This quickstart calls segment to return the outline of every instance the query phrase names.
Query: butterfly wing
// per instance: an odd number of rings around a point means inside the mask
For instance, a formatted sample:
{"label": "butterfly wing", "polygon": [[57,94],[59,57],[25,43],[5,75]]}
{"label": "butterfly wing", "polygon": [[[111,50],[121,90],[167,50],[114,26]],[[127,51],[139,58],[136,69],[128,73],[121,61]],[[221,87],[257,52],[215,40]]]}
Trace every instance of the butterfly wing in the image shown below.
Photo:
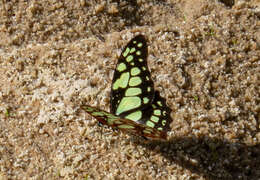
{"label": "butterfly wing", "polygon": [[137,121],[139,124],[143,124],[149,127],[154,128],[160,131],[167,132],[170,128],[170,123],[172,122],[171,115],[170,117],[171,110],[166,104],[166,100],[160,96],[159,92],[157,91],[155,91],[155,95],[153,101],[153,102],[150,106],[145,109],[142,110],[142,117]]}
{"label": "butterfly wing", "polygon": [[113,128],[114,128],[130,133],[134,135],[138,135],[149,139],[156,140],[166,139],[168,137],[167,136],[166,132],[158,130],[142,124],[137,123],[131,120],[127,119],[120,118],[120,117],[107,112],[94,107],[89,106],[87,105],[83,105],[82,108],[83,109],[92,116],[96,118],[97,120],[103,124],[106,124]]}
{"label": "butterfly wing", "polygon": [[145,109],[150,106],[153,100],[154,96],[154,87],[153,82],[150,76],[150,72],[147,65],[147,56],[148,50],[146,41],[144,35],[138,35],[129,42],[123,50],[117,64],[114,74],[112,82],[111,93],[110,102],[111,100],[111,113],[118,115],[123,118],[132,113],[136,115],[135,111]]}

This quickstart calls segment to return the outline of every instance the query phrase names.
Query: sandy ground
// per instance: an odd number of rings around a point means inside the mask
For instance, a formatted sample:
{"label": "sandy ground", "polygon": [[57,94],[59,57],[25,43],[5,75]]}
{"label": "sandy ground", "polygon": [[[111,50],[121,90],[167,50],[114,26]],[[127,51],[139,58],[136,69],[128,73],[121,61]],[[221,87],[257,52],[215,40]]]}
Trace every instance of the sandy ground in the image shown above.
{"label": "sandy ground", "polygon": [[[72,0],[68,1],[42,0],[21,1],[13,0],[1,0],[0,5],[0,161],[0,179],[153,179],[204,179],[260,179],[260,52],[260,0],[242,1],[235,0],[234,4],[230,1],[198,0],[156,0],[146,1],[142,0],[132,1]],[[140,33],[146,36],[149,46],[148,64],[157,90],[166,98],[169,106],[173,111],[171,115],[173,119],[168,142],[158,142],[144,143],[142,139],[117,132],[105,127],[99,127],[96,121],[79,108],[83,102],[109,111],[109,93],[114,68],[122,49],[132,37]]]}

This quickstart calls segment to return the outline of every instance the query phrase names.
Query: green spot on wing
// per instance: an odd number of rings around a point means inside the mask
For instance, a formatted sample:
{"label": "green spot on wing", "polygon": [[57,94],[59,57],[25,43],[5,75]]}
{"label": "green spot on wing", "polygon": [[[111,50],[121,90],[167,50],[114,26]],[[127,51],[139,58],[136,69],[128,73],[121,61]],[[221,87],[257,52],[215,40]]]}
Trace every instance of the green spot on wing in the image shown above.
{"label": "green spot on wing", "polygon": [[146,104],[149,102],[149,99],[146,97],[143,98],[143,103]]}
{"label": "green spot on wing", "polygon": [[120,72],[124,71],[125,69],[126,71],[126,67],[125,63],[121,63],[117,66],[117,70]]}
{"label": "green spot on wing", "polygon": [[137,67],[133,67],[131,70],[131,74],[132,76],[136,76],[136,75],[140,74],[141,70]]}
{"label": "green spot on wing", "polygon": [[151,121],[147,121],[146,124],[148,127],[154,128],[155,124]]}
{"label": "green spot on wing", "polygon": [[162,120],[162,125],[165,126],[166,124],[166,120]]}
{"label": "green spot on wing", "polygon": [[102,112],[95,112],[91,113],[93,116],[103,116],[105,114]]}
{"label": "green spot on wing", "polygon": [[130,56],[127,56],[126,60],[127,62],[131,62],[134,58],[133,55],[128,55]]}
{"label": "green spot on wing", "polygon": [[120,78],[116,80],[114,84],[113,85],[113,90],[117,90],[119,87],[124,88],[126,88],[129,80],[130,75],[129,72],[124,72],[126,73],[121,74]]}
{"label": "green spot on wing", "polygon": [[125,129],[131,129],[136,128],[134,126],[126,124],[122,124],[122,125],[117,126],[118,128]]}
{"label": "green spot on wing", "polygon": [[128,88],[126,91],[125,96],[134,96],[138,95],[142,93],[142,90],[139,88]]}
{"label": "green spot on wing", "polygon": [[141,55],[141,51],[138,50],[136,53],[136,55],[140,56]]}
{"label": "green spot on wing", "polygon": [[142,83],[142,79],[139,77],[131,77],[129,82],[129,86],[136,86],[141,84]]}
{"label": "green spot on wing", "polygon": [[161,114],[161,110],[157,109],[155,111],[154,109],[154,114],[158,116],[162,115]]}
{"label": "green spot on wing", "polygon": [[122,55],[125,57],[127,56],[130,51],[130,47],[129,49],[128,46]]}
{"label": "green spot on wing", "polygon": [[118,115],[126,111],[128,111],[132,109],[139,108],[137,107],[141,106],[141,99],[138,97],[123,97],[123,98],[119,104],[119,105],[116,111],[116,115]]}
{"label": "green spot on wing", "polygon": [[167,112],[165,111],[163,111],[163,116],[166,116]]}
{"label": "green spot on wing", "polygon": [[84,106],[84,109],[89,112],[93,112],[94,110],[94,109],[88,106]]}
{"label": "green spot on wing", "polygon": [[136,49],[135,48],[131,48],[130,53],[132,53],[136,51]]}
{"label": "green spot on wing", "polygon": [[114,124],[121,125],[119,124],[123,124],[123,122],[117,119],[118,120],[114,120]]}
{"label": "green spot on wing", "polygon": [[159,121],[159,117],[155,116],[151,116],[151,118],[150,119],[154,122],[158,123]]}
{"label": "green spot on wing", "polygon": [[136,121],[140,120],[142,116],[142,112],[141,111],[138,111],[131,113],[124,118],[129,119],[131,120]]}
{"label": "green spot on wing", "polygon": [[108,125],[113,125],[116,121],[118,118],[119,117],[108,117],[107,120]]}
{"label": "green spot on wing", "polygon": [[145,128],[147,129],[143,130],[144,133],[151,134],[152,133],[152,129],[150,128]]}
{"label": "green spot on wing", "polygon": [[162,102],[161,101],[157,101],[157,104],[162,107]]}
{"label": "green spot on wing", "polygon": [[140,49],[143,45],[141,42],[137,44],[137,45]]}
{"label": "green spot on wing", "polygon": [[107,113],[106,111],[107,120],[109,125],[115,124],[117,122],[122,122],[120,121],[119,121],[119,117],[114,115],[115,114]]}

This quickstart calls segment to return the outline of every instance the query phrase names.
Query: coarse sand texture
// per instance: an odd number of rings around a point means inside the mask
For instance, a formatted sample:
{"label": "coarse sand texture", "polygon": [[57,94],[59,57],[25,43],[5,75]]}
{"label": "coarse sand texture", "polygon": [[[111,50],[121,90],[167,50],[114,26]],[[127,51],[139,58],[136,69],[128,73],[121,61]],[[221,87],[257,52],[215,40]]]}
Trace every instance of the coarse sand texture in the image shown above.
{"label": "coarse sand texture", "polygon": [[[36,179],[80,179],[97,180],[101,179],[174,180],[260,180],[260,23],[260,0],[128,0],[59,0],[32,0],[28,1],[0,0],[0,7],[0,180],[15,179],[19,180]],[[99,127],[98,122],[105,124]]]}

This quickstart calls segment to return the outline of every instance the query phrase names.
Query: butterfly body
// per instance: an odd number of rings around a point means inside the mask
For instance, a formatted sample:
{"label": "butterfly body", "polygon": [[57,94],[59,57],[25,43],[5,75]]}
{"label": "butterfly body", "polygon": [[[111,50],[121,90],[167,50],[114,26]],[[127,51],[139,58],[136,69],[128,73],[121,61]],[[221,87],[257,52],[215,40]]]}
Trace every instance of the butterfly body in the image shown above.
{"label": "butterfly body", "polygon": [[160,96],[159,92],[154,90],[154,85],[147,64],[148,49],[144,35],[138,35],[129,42],[123,50],[116,66],[112,82],[110,100],[110,113],[87,105],[82,106],[84,110],[94,117],[100,122],[107,125],[132,134],[141,136],[149,139],[158,140],[160,139],[165,140],[167,137],[167,131],[172,120],[170,116],[171,110],[167,106],[164,98]]}

